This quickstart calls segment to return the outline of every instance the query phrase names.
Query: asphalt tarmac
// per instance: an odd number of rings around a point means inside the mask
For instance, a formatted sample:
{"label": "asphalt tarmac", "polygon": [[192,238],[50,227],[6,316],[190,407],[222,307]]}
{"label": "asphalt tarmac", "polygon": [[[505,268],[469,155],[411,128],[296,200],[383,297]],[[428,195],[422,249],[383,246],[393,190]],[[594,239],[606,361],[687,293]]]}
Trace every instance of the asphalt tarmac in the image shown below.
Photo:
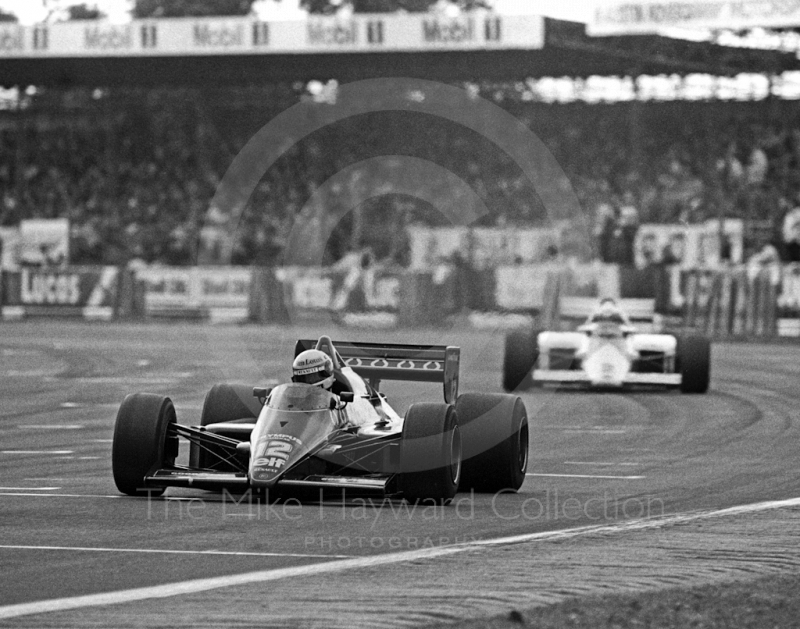
{"label": "asphalt tarmac", "polygon": [[[0,346],[0,554],[0,624],[35,626],[89,626],[85,613],[104,605],[106,623],[117,605],[116,626],[136,625],[135,601],[162,601],[165,609],[188,593],[234,589],[243,584],[298,581],[326,574],[330,589],[310,591],[292,617],[282,616],[275,626],[320,626],[318,608],[337,598],[336,575],[363,576],[364,588],[394,566],[446,557],[438,587],[445,593],[462,549],[518,536],[528,537],[603,525],[622,526],[645,519],[797,497],[800,483],[796,449],[800,435],[800,345],[714,344],[711,392],[690,397],[673,391],[601,392],[541,390],[522,392],[531,423],[531,457],[526,482],[518,494],[482,495],[459,494],[450,507],[410,507],[397,503],[330,500],[301,505],[294,502],[266,506],[239,496],[170,489],[162,500],[121,497],[111,477],[111,442],[116,411],[127,392],[148,391],[172,397],[181,423],[197,422],[205,393],[216,382],[242,382],[254,385],[287,380],[295,339],[329,333],[334,339],[451,344],[462,347],[461,391],[499,391],[503,334],[458,329],[405,331],[169,324],[104,324],[32,321],[2,324]],[[441,388],[427,384],[387,383],[385,389],[401,413],[413,401],[441,400]],[[277,587],[250,588],[231,611],[231,625],[236,624],[237,610],[269,609]],[[420,596],[422,611],[409,617],[409,625],[429,623],[437,618]],[[204,603],[218,612],[219,599],[205,599],[198,596],[198,619]],[[376,600],[392,598],[392,592],[376,584]],[[61,611],[57,623],[48,610]],[[165,626],[178,625],[164,614]]]}

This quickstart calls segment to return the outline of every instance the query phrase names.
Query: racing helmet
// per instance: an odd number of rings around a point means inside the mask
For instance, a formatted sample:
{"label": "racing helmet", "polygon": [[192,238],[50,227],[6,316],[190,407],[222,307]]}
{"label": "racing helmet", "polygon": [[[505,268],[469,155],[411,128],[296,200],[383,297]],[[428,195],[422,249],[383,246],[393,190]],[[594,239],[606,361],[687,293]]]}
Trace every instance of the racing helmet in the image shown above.
{"label": "racing helmet", "polygon": [[599,322],[606,321],[604,322],[624,323],[624,317],[620,308],[614,299],[608,298],[601,299],[601,301],[599,306],[592,317],[592,321]]}
{"label": "racing helmet", "polygon": [[617,305],[614,299],[609,298],[605,298],[600,302],[599,311],[602,313],[607,315],[610,314],[615,314],[620,312],[620,309]]}
{"label": "racing helmet", "polygon": [[312,349],[304,351],[297,355],[293,362],[292,369],[292,381],[296,383],[304,383],[309,384],[330,390],[335,378],[333,372],[333,362],[330,356],[319,350]]}

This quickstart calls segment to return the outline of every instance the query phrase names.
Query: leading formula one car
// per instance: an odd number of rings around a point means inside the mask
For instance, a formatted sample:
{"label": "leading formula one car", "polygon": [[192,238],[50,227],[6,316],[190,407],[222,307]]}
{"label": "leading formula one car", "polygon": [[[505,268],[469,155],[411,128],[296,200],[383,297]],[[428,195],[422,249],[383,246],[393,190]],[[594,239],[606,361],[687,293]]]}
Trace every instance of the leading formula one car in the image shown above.
{"label": "leading formula one car", "polygon": [[514,331],[506,337],[503,370],[503,386],[508,391],[549,383],[572,383],[601,388],[618,388],[634,385],[661,385],[680,389],[683,393],[706,393],[710,378],[710,344],[707,338],[695,335],[677,337],[671,334],[639,332],[624,311],[612,300],[603,300],[584,324],[575,331],[544,331],[540,332]]}
{"label": "leading formula one car", "polygon": [[[337,394],[311,384],[293,382],[269,388],[226,384],[215,385],[206,396],[198,426],[178,425],[171,399],[146,392],[127,395],[117,414],[112,451],[113,476],[118,490],[131,496],[157,496],[170,486],[243,492],[250,490],[275,496],[321,499],[331,490],[390,498],[447,504],[459,490],[487,491],[516,490],[523,484],[527,467],[529,440],[527,413],[520,398],[509,394],[458,393],[460,349],[456,347],[336,342],[324,335],[317,341],[299,340],[294,355],[314,347],[332,358]],[[444,403],[413,403],[402,417],[392,408],[378,386],[383,379],[444,383]],[[189,442],[188,464],[178,464],[180,442]]]}

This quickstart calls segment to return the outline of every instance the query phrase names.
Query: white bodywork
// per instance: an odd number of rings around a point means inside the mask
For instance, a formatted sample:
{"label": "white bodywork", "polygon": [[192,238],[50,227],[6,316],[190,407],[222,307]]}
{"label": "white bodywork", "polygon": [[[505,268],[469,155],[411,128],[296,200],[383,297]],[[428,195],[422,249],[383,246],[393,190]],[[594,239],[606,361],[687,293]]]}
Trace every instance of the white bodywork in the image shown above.
{"label": "white bodywork", "polygon": [[[574,332],[543,332],[538,335],[539,360],[532,374],[534,382],[583,383],[600,387],[620,387],[630,384],[646,384],[676,386],[681,385],[681,375],[674,370],[677,341],[674,336],[668,334],[638,333],[631,325],[602,323],[587,323]],[[662,371],[641,373],[631,371],[633,362],[641,358],[643,352],[663,354]],[[567,354],[574,352],[574,358],[582,363],[580,369],[551,369],[551,363],[560,349]]]}

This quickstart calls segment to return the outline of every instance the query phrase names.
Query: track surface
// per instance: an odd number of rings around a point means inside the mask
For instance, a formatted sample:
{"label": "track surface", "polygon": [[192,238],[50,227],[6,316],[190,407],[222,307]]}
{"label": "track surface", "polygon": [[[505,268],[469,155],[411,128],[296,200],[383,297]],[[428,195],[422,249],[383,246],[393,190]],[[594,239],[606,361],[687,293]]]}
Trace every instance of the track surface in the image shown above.
{"label": "track surface", "polygon": [[[461,390],[499,391],[502,334],[450,331],[387,332],[320,329],[24,322],[4,325],[0,346],[0,471],[0,606],[165,584],[193,579],[300,566],[506,536],[795,497],[800,489],[796,452],[800,429],[800,347],[796,345],[714,345],[711,393],[705,396],[685,396],[675,392],[597,393],[540,391],[522,394],[531,420],[531,460],[528,479],[518,495],[482,496],[459,495],[455,506],[413,510],[390,505],[339,504],[258,506],[200,492],[168,490],[168,500],[141,500],[118,496],[110,475],[110,454],[114,415],[125,394],[143,390],[172,396],[181,423],[191,423],[198,417],[204,393],[216,382],[236,381],[254,384],[287,377],[295,338],[331,333],[334,338],[458,344],[463,348]],[[441,391],[429,385],[387,385],[386,389],[401,411],[415,399],[440,399]]]}

